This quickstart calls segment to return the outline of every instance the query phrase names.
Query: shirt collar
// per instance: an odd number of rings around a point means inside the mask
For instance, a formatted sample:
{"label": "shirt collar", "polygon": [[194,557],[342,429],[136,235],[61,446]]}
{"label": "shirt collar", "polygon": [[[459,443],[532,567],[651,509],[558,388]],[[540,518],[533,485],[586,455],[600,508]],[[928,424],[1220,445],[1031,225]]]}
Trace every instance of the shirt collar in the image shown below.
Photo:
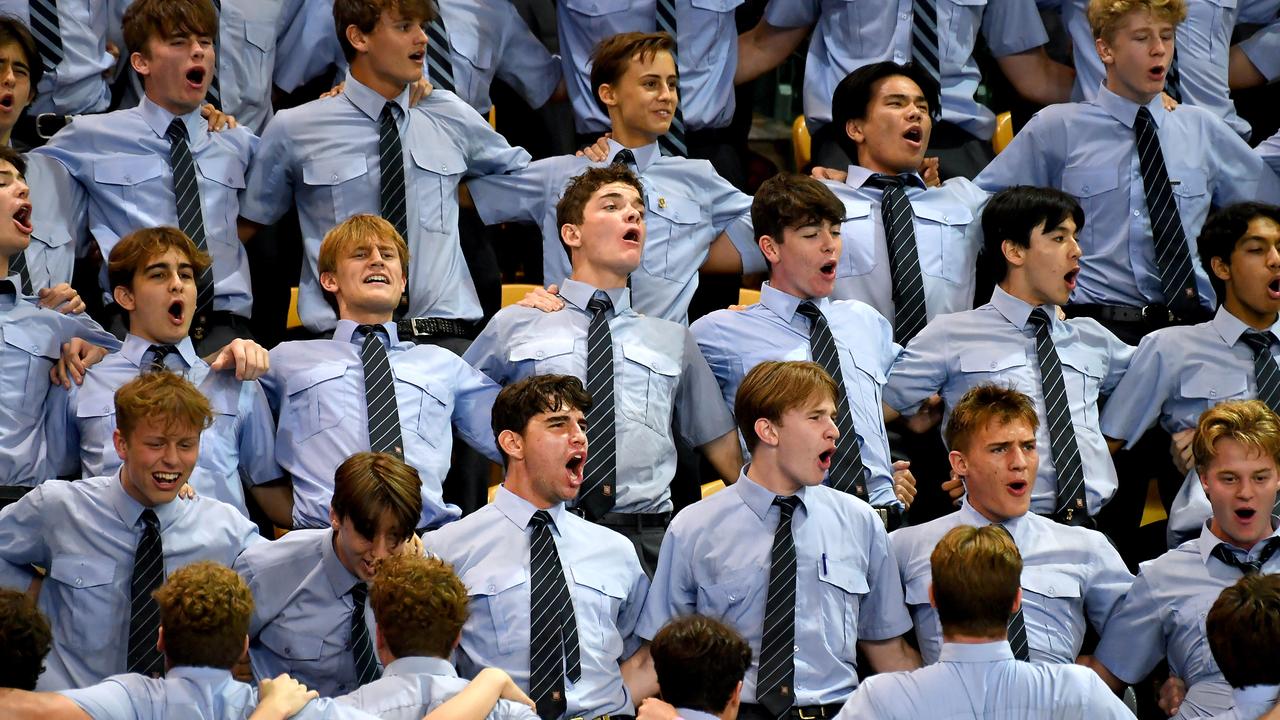
{"label": "shirt collar", "polygon": [[[357,342],[355,335],[360,324],[348,319],[340,319],[337,324],[333,333],[332,339],[339,342],[355,344],[362,344],[364,339],[362,336]],[[395,347],[400,344],[396,321],[389,321],[381,324],[387,330],[390,347]]]}
{"label": "shirt collar", "polygon": [[607,141],[609,147],[608,156],[604,162],[605,166],[611,163],[614,157],[621,149],[629,149],[635,158],[637,173],[643,173],[661,156],[657,142],[637,148],[626,148],[610,137]]}
{"label": "shirt collar", "polygon": [[217,688],[231,682],[235,682],[230,670],[203,666],[176,666],[167,671],[165,677],[169,679],[189,679],[200,687]]}
{"label": "shirt collar", "polygon": [[[1213,318],[1210,322],[1223,340],[1229,346],[1234,346],[1245,332],[1254,329],[1228,311],[1225,305],[1220,305]],[[1280,317],[1278,317],[1277,322],[1270,327],[1270,331],[1280,337]]]}
{"label": "shirt collar", "polygon": [[321,556],[321,563],[323,571],[330,584],[335,596],[340,597],[346,594],[356,585],[362,581],[344,566],[338,556],[334,544],[336,531],[331,528],[326,530],[322,539]]}
{"label": "shirt collar", "polygon": [[[130,333],[125,338],[120,354],[134,366],[140,368],[148,350],[154,344],[165,344],[152,342]],[[181,341],[175,344],[179,355],[185,363],[188,369],[195,366],[200,359],[196,353],[192,342],[189,336],[184,336]]]}
{"label": "shirt collar", "polygon": [[12,283],[13,295],[11,296],[6,292],[0,292],[0,298],[6,299],[13,298],[8,304],[16,304],[16,300],[22,296],[21,289],[22,287],[20,275],[16,273],[3,278]]}
{"label": "shirt collar", "polygon": [[[112,475],[113,479],[107,490],[107,498],[126,527],[132,529],[138,524],[141,515],[146,508],[126,492],[123,485],[124,481],[122,476],[124,464]],[[170,524],[179,512],[178,503],[191,501],[175,500],[151,508],[155,513],[159,521],[161,529]]]}
{"label": "shirt collar", "polygon": [[[503,485],[498,487],[492,504],[523,532],[528,526],[529,520],[538,509],[532,503],[510,491]],[[559,503],[547,509],[554,525],[554,530],[557,534],[561,534],[561,527],[568,513],[563,503]]]}
{"label": "shirt collar", "polygon": [[159,138],[167,140],[166,134],[169,127],[175,117],[181,118],[187,132],[189,147],[194,146],[208,131],[208,123],[200,114],[200,108],[183,115],[177,116],[152,101],[144,95],[138,107],[138,111],[145,122]]}
{"label": "shirt collar", "polygon": [[[864,187],[873,175],[884,174],[875,172],[859,165],[851,164],[847,169],[846,184],[852,187],[859,188]],[[921,189],[927,189],[926,184],[917,172],[898,174],[908,180],[906,188],[917,187]]]}
{"label": "shirt collar", "polygon": [[399,657],[385,667],[383,673],[383,677],[402,675],[426,675],[450,677],[457,677],[456,668],[447,660],[442,658],[422,656]]}
{"label": "shirt collar", "polygon": [[[1226,542],[1213,533],[1210,527],[1212,517],[1203,523],[1200,535],[1197,540],[1199,553],[1203,562],[1207,565],[1214,548],[1218,545]],[[1247,558],[1264,546],[1260,541],[1247,553],[1241,548],[1235,546],[1230,543],[1225,543],[1239,554],[1243,553]],[[1280,537],[1280,529],[1274,529],[1270,537]],[[1277,524],[1274,516],[1272,519],[1273,527]]]}
{"label": "shirt collar", "polygon": [[[1134,126],[1139,105],[1134,101],[1121,97],[1107,88],[1104,80],[1096,97],[1094,103],[1131,130]],[[1161,96],[1158,95],[1145,105],[1150,113],[1158,129],[1168,113],[1163,106]]]}
{"label": "shirt collar", "polygon": [[957,512],[958,524],[980,527],[993,524],[998,524],[1004,527],[1010,534],[1018,546],[1025,553],[1024,541],[1029,540],[1028,536],[1031,513],[1007,520],[1001,523],[993,523],[970,505],[967,496],[962,501],[961,507]]}
{"label": "shirt collar", "polygon": [[940,662],[976,663],[1015,659],[1008,640],[1003,640],[981,643],[951,643],[944,640],[939,655]]}
{"label": "shirt collar", "polygon": [[[745,504],[764,522],[777,494],[750,479],[747,474],[750,462],[740,470],[740,474],[735,486],[739,495]],[[801,488],[795,494],[803,507],[805,500],[806,488]]]}
{"label": "shirt collar", "polygon": [[[586,283],[566,278],[560,285],[560,296],[574,306],[585,311],[589,302],[598,289]],[[614,316],[620,315],[625,311],[630,309],[630,289],[622,288],[602,289],[608,295],[613,306]]]}
{"label": "shirt collar", "polygon": [[[343,93],[358,109],[376,123],[380,120],[381,113],[388,100],[380,94],[357,80],[356,80],[349,70],[346,75]],[[393,101],[400,107],[402,118],[407,116],[409,108],[408,101],[409,87],[407,84]]]}
{"label": "shirt collar", "polygon": [[[760,302],[777,315],[789,323],[793,319],[800,304],[807,301],[798,297],[780,290],[765,281],[761,288]],[[829,304],[829,299],[825,297],[808,300],[824,312]]]}
{"label": "shirt collar", "polygon": [[[1025,329],[1030,315],[1035,308],[1023,300],[1012,295],[997,285],[994,289],[990,302],[1011,324],[1020,329]],[[1049,320],[1050,333],[1052,331],[1057,320],[1057,307],[1050,305],[1037,307],[1044,307]]]}

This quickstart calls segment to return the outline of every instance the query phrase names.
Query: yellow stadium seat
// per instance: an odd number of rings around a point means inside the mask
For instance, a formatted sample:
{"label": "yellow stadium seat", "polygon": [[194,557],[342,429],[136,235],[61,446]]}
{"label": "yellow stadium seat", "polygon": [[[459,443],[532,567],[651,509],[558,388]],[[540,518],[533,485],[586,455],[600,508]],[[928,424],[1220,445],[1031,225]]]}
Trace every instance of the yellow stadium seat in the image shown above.
{"label": "yellow stadium seat", "polygon": [[1008,111],[998,114],[996,118],[997,125],[992,141],[994,152],[998,155],[1012,140],[1014,135],[1011,115]]}
{"label": "yellow stadium seat", "polygon": [[701,487],[701,497],[704,499],[725,488],[725,483],[721,480],[716,480],[708,483],[704,483]]}
{"label": "yellow stadium seat", "polygon": [[539,287],[538,285],[523,283],[502,284],[502,308],[516,303],[522,299],[531,291]]}
{"label": "yellow stadium seat", "polygon": [[757,290],[746,288],[740,288],[738,304],[743,305],[751,305],[759,302],[761,293]]}
{"label": "yellow stadium seat", "polygon": [[493,105],[492,104],[487,116],[488,122],[496,131],[496,106]]}
{"label": "yellow stadium seat", "polygon": [[796,172],[803,172],[804,167],[809,163],[811,156],[811,140],[804,117],[801,115],[796,117],[792,124],[791,133],[795,166]]}
{"label": "yellow stadium seat", "polygon": [[298,304],[299,288],[295,286],[291,288],[290,297],[290,303],[288,312],[286,328],[289,330],[294,330],[302,327],[302,322],[298,310]]}
{"label": "yellow stadium seat", "polygon": [[1158,485],[1156,480],[1152,479],[1149,483],[1147,495],[1142,516],[1140,523],[1141,528],[1153,523],[1167,520],[1168,516],[1163,504],[1159,491]]}

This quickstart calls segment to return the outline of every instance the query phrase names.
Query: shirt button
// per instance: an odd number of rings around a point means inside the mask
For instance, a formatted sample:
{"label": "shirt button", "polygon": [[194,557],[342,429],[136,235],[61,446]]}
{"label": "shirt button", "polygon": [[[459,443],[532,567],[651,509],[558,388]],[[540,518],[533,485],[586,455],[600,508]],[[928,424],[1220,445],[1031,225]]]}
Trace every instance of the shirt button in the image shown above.
{"label": "shirt button", "polygon": [[1049,586],[1048,590],[1051,595],[1055,592],[1054,586]]}
{"label": "shirt button", "polygon": [[491,594],[492,593],[496,592],[496,586],[492,584],[488,586],[488,590]]}
{"label": "shirt button", "polygon": [[332,181],[336,182],[338,180],[338,176],[336,173],[331,176]]}
{"label": "shirt button", "polygon": [[800,652],[800,649],[798,645],[794,645],[796,646],[793,646],[793,652],[797,653]]}
{"label": "shirt button", "polygon": [[910,15],[906,13],[901,13],[899,17],[900,19],[901,20],[906,21],[911,19]]}
{"label": "shirt button", "polygon": [[1082,190],[1085,192],[1089,192],[1090,190],[1090,186],[1086,184],[1087,185],[1082,186]]}
{"label": "shirt button", "polygon": [[730,601],[735,601],[737,600],[737,596],[732,594],[728,596]]}
{"label": "shirt button", "polygon": [[996,362],[991,362],[990,365],[990,369],[995,369],[997,364]]}
{"label": "shirt button", "polygon": [[1140,215],[1140,211],[1136,209],[1134,209],[1132,214],[1136,217]]}
{"label": "shirt button", "polygon": [[83,585],[83,581],[82,578],[78,577],[75,580],[75,585],[79,587]]}
{"label": "shirt button", "polygon": [[539,350],[535,352],[535,357],[539,358],[539,359],[543,358],[545,354],[544,351]]}
{"label": "shirt button", "polygon": [[126,175],[124,179],[131,184],[132,180],[131,176],[127,175]]}
{"label": "shirt button", "polygon": [[1211,390],[1210,393],[1211,397],[1216,397],[1216,390]]}

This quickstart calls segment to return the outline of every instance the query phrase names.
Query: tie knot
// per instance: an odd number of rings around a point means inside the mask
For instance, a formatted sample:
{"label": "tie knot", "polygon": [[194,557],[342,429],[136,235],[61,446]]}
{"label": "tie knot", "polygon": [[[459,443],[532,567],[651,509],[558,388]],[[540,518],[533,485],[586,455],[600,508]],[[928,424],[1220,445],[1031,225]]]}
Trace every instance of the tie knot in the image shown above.
{"label": "tie knot", "polygon": [[368,589],[366,583],[362,582],[357,582],[351,587],[350,594],[356,606],[362,608],[367,598]]}
{"label": "tie knot", "polygon": [[800,499],[795,496],[778,496],[774,498],[773,504],[778,506],[783,518],[790,518],[800,503]]}
{"label": "tie knot", "polygon": [[383,325],[375,324],[361,324],[357,326],[357,332],[363,337],[365,342],[368,342],[370,338],[377,338],[380,342],[382,335],[386,334],[386,329]]}
{"label": "tie knot", "polygon": [[380,114],[380,121],[384,123],[389,122],[393,124],[398,120],[400,108],[394,101],[389,101],[384,104]]}
{"label": "tie knot", "polygon": [[633,153],[630,149],[623,148],[616,153],[610,163],[615,165],[619,164],[635,166],[636,162],[635,157]]}
{"label": "tie knot", "polygon": [[532,514],[528,523],[528,527],[536,531],[545,527],[549,527],[554,524],[549,513],[545,510],[537,510]]}
{"label": "tie knot", "polygon": [[153,370],[162,370],[166,369],[165,359],[172,354],[178,354],[177,346],[170,344],[153,344],[147,349],[151,355],[151,359],[148,367]]}
{"label": "tie knot", "polygon": [[158,517],[153,509],[149,508],[144,509],[139,518],[145,529],[156,531],[158,531],[160,525]]}
{"label": "tie knot", "polygon": [[173,142],[181,141],[185,143],[188,139],[187,131],[185,126],[180,118],[174,118],[166,129],[166,138]]}
{"label": "tie knot", "polygon": [[1140,106],[1137,111],[1135,118],[1135,129],[1141,126],[1154,126],[1154,119],[1149,109],[1145,106]]}
{"label": "tie knot", "polygon": [[890,175],[877,173],[870,176],[866,183],[883,190],[891,188],[904,188],[910,180],[906,177],[899,175]]}
{"label": "tie knot", "polygon": [[607,312],[612,309],[612,303],[606,292],[597,290],[587,305],[587,310],[594,314],[598,314],[603,312]]}
{"label": "tie knot", "polygon": [[807,300],[802,302],[797,306],[796,313],[812,321],[817,319],[822,316],[820,311],[816,304]]}
{"label": "tie knot", "polygon": [[1242,339],[1252,351],[1255,357],[1262,354],[1269,352],[1271,345],[1275,341],[1275,337],[1270,331],[1262,332],[1251,330],[1246,332],[1242,335]]}
{"label": "tie knot", "polygon": [[1041,328],[1050,328],[1050,319],[1048,314],[1043,307],[1035,307],[1028,316],[1028,323],[1034,325],[1037,331]]}

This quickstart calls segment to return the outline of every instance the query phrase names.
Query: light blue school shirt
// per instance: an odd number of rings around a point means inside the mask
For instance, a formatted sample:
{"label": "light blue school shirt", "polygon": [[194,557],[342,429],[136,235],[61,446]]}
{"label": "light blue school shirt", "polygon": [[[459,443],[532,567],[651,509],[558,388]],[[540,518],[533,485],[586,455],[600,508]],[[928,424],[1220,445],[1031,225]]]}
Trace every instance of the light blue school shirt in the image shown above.
{"label": "light blue school shirt", "polygon": [[[24,591],[34,576],[29,564],[48,569],[40,594],[39,608],[49,620],[54,640],[36,689],[46,691],[85,687],[125,670],[129,630],[130,586],[137,545],[144,527],[140,520],[144,507],[126,493],[118,474],[67,482],[51,479],[0,512],[0,585]],[[176,499],[153,509],[159,520],[166,573],[203,559],[230,566],[245,548],[264,542],[256,527],[234,507],[209,498],[198,497],[191,500]]]}
{"label": "light blue school shirt", "polygon": [[[334,699],[336,703],[357,708],[384,720],[419,720],[465,688],[469,681],[459,678],[449,659],[421,656],[396,658],[384,668],[381,678],[363,686],[353,692]],[[500,698],[483,720],[534,720],[538,717],[530,707],[510,700]]]}
{"label": "light blue school shirt", "polygon": [[[340,320],[332,339],[286,342],[270,350],[270,370],[259,380],[278,418],[275,458],[293,478],[295,527],[328,527],[334,472],[351,454],[370,450],[364,372],[360,354],[365,336],[358,334],[356,322]],[[432,527],[458,518],[462,510],[443,500],[442,485],[451,463],[453,426],[469,444],[493,461],[500,462],[491,425],[491,408],[500,388],[447,349],[399,340],[394,322],[384,324],[388,335],[387,356],[393,378],[405,460],[420,471],[423,506],[419,527]]]}
{"label": "light blue school shirt", "polygon": [[[903,602],[902,589],[882,522],[866,503],[848,494],[821,485],[799,489],[795,496],[801,500],[791,521],[796,554],[795,668],[794,689],[795,706],[843,702],[858,684],[857,643],[861,640],[887,640],[906,633],[912,625]],[[680,511],[668,529],[638,632],[649,640],[672,618],[692,612],[712,616],[733,627],[752,646],[753,658],[744,680],[741,698],[743,703],[757,703],[756,687],[773,541],[781,512],[772,507],[776,494],[752,480],[745,468],[733,485]]]}
{"label": "light blue school shirt", "polygon": [[[527,500],[499,486],[494,502],[458,521],[423,536],[424,550],[451,563],[471,598],[471,612],[454,658],[463,676],[473,677],[486,666],[504,669],[523,690],[529,688],[530,614],[530,535],[527,524],[537,508]],[[635,626],[649,586],[632,543],[619,533],[576,516],[560,504],[547,509],[552,519],[551,529],[566,580],[578,630],[582,677],[576,682],[565,677],[566,718],[635,713],[632,697],[622,681],[619,665],[641,647]]]}
{"label": "light blue school shirt", "polygon": [[[256,381],[237,381],[233,371],[214,372],[196,353],[189,337],[183,337],[177,352],[166,357],[166,367],[190,380],[210,402],[214,423],[200,434],[200,457],[188,483],[200,494],[237,507],[247,517],[244,486],[260,485],[283,476],[275,457],[275,422],[265,395]],[[82,385],[73,384],[70,392],[56,387],[49,427],[51,451],[60,454],[58,474],[91,477],[115,473],[122,463],[112,441],[116,425],[114,392],[149,368],[152,361],[150,342],[129,333],[120,352],[111,353],[89,370]]]}
{"label": "light blue school shirt", "polygon": [[[1139,682],[1162,660],[1167,658],[1171,674],[1186,682],[1187,693],[1178,717],[1189,718],[1223,712],[1231,707],[1231,690],[1212,655],[1205,630],[1205,617],[1222,590],[1238,581],[1243,573],[1213,557],[1211,553],[1222,541],[1210,531],[1206,521],[1198,536],[1154,559],[1142,563],[1132,587],[1115,609],[1095,653],[1095,658],[1122,681],[1131,684]],[[1256,560],[1264,544],[1259,542],[1249,553],[1234,547],[1231,551],[1241,559]],[[1263,564],[1263,573],[1270,574],[1280,572],[1280,554]]]}
{"label": "light blue school shirt", "polygon": [[[1082,206],[1087,221],[1077,236],[1083,255],[1072,302],[1138,306],[1165,301],[1154,257],[1155,251],[1133,128],[1139,106],[1102,86],[1093,102],[1052,105],[1036,114],[974,182],[991,193],[1019,183],[1056,188],[1074,196]],[[1170,182],[1191,257],[1198,258],[1196,239],[1211,208],[1248,200],[1280,203],[1280,180],[1227,124],[1205,109],[1187,105],[1166,112],[1158,96],[1146,105],[1156,125]],[[1192,264],[1202,305],[1207,310],[1215,306],[1215,296],[1204,269],[1193,259]]]}
{"label": "light blue school shirt", "polygon": [[[970,309],[973,305],[976,261],[982,244],[979,210],[989,195],[965,178],[952,178],[939,187],[927,189],[918,175],[912,174],[904,190],[913,210],[915,236],[925,298],[926,316],[931,320],[939,315]],[[845,218],[841,227],[842,247],[833,299],[855,299],[873,306],[892,323],[896,315],[891,268],[881,209],[882,190],[867,184],[873,172],[856,165],[850,165],[846,182],[823,181],[845,205]]]}
{"label": "light blue school shirt", "polygon": [[[865,65],[890,60],[904,65],[912,59],[912,0],[883,0],[875,2],[849,2],[845,0],[771,0],[764,10],[764,21],[777,28],[814,27],[805,62],[804,112],[811,133],[832,120],[831,105],[834,89],[848,74]],[[955,124],[977,138],[990,139],[995,129],[994,113],[974,99],[981,77],[974,53],[979,29],[994,56],[1000,57],[1030,50],[1049,41],[1033,0],[938,0],[936,11],[942,119]]]}
{"label": "light blue school shirt", "polygon": [[[46,217],[80,207],[87,211],[75,216],[61,214],[63,231],[82,249],[95,240],[104,260],[121,238],[137,229],[178,225],[173,174],[170,165],[170,143],[165,134],[175,116],[146,98],[137,107],[104,114],[79,117],[43,146],[32,151],[31,155],[44,155],[61,163],[88,199],[58,196],[58,177],[50,172],[50,187],[31,186],[32,201]],[[188,146],[195,166],[207,246],[213,260],[214,308],[248,318],[253,304],[247,253],[237,235],[236,219],[240,207],[238,195],[245,185],[245,173],[259,141],[247,128],[228,129],[213,133],[198,109],[179,117],[188,135]],[[105,264],[98,276],[104,295],[110,296]]]}
{"label": "light blue school shirt", "polygon": [[[1117,604],[1134,579],[1108,538],[1097,531],[1060,524],[1031,512],[1001,523],[1015,541],[1024,562],[1021,577],[1023,613],[1031,662],[1073,664],[1079,654],[1088,621],[1100,634],[1107,626]],[[930,557],[939,540],[952,528],[962,525],[981,527],[992,523],[965,501],[958,511],[926,523],[897,530],[888,537],[898,565],[924,663],[939,661],[942,642],[942,629],[936,609],[929,604],[928,589],[932,581]]]}
{"label": "light blue school shirt", "polygon": [[[747,272],[763,271],[766,265],[755,241],[750,219],[751,199],[719,176],[708,161],[661,155],[657,143],[632,149],[636,162],[634,169],[644,188],[644,217],[646,233],[640,267],[630,275],[636,311],[687,325],[688,307],[698,285],[698,270],[708,257],[710,246],[724,232],[741,255]],[[608,159],[595,164],[584,157],[562,156],[536,161],[523,170],[507,175],[492,175],[468,182],[468,188],[482,220],[487,224],[522,222],[537,224],[542,232],[544,278],[549,281],[572,274],[569,258],[561,242],[555,209],[569,181],[590,167],[605,167],[623,147],[611,138]]]}
{"label": "light blue school shirt", "polygon": [[[701,446],[734,430],[734,420],[720,393],[719,386],[688,329],[672,322],[638,314],[630,305],[630,291],[624,288],[607,290],[614,311],[609,321],[613,350],[615,421],[617,448],[626,450],[617,455],[616,513],[658,513],[672,510],[670,487],[676,467],[675,431],[693,447]],[[587,366],[587,334],[592,315],[586,307],[598,289],[584,283],[567,279],[560,285],[565,308],[553,313],[514,305],[499,311],[465,354],[464,359],[503,387],[532,375],[567,374],[585,381]]]}
{"label": "light blue school shirt", "polygon": [[[258,224],[273,224],[295,203],[300,217],[304,248],[298,310],[305,326],[316,333],[333,329],[337,322],[336,314],[324,299],[317,268],[320,246],[327,231],[353,214],[380,214],[379,118],[388,100],[347,73],[343,93],[278,113],[266,130],[243,197],[241,216]],[[460,246],[456,192],[464,174],[503,173],[523,168],[530,158],[526,150],[511,147],[476,112],[448,91],[438,90],[412,108],[408,108],[408,85],[394,101],[405,164],[408,246],[412,257],[407,268],[409,303],[408,316],[476,320],[483,314]]]}
{"label": "light blue school shirt", "polygon": [[886,673],[867,678],[836,716],[837,720],[872,718],[879,720],[961,720],[1131,720],[1135,717],[1091,669],[1073,664],[1057,665],[1032,664],[1015,660],[1007,639],[984,643],[943,643],[937,663],[912,671]]}
{"label": "light blue school shirt", "polygon": [[[731,122],[736,108],[733,81],[737,63],[738,37],[735,15],[743,0],[675,0],[676,35],[679,83],[679,103],[687,129],[724,128]],[[556,4],[558,35],[564,74],[575,118],[575,129],[580,133],[599,133],[609,130],[609,116],[598,104],[590,79],[592,52],[601,41],[623,32],[656,32],[657,28],[656,0],[564,0]]]}
{"label": "light blue school shirt", "polygon": [[[881,391],[901,347],[893,342],[893,327],[872,307],[857,301],[833,301],[821,297],[813,301],[827,321],[837,347],[841,372],[864,464],[869,471],[867,490],[873,506],[900,505],[893,490],[892,461],[884,422]],[[732,409],[741,380],[755,365],[768,360],[811,360],[810,321],[795,311],[803,300],[775,288],[767,282],[762,286],[760,301],[741,311],[721,310],[710,313],[689,327],[718,382],[726,404]]]}
{"label": "light blue school shirt", "polygon": [[[1032,511],[1047,514],[1057,510],[1057,478],[1052,453],[1036,343],[1036,328],[1028,321],[1033,307],[996,286],[989,303],[973,310],[935,318],[910,342],[893,367],[884,390],[884,403],[901,413],[910,415],[929,395],[940,394],[945,404],[943,424],[949,423],[951,413],[968,389],[991,382],[1026,394],[1035,405],[1039,421],[1036,436],[1040,459],[1031,500]],[[1044,306],[1060,365],[1074,432],[1082,464],[1089,515],[1096,515],[1117,490],[1118,478],[1105,438],[1098,428],[1098,398],[1110,394],[1126,371],[1133,350],[1096,321],[1088,318],[1059,320],[1056,306]]]}
{"label": "light blue school shirt", "polygon": [[[36,298],[0,291],[0,395],[0,486],[33,486],[56,474],[49,462],[46,428],[52,389],[49,371],[60,357],[63,343],[76,336],[111,350],[119,349],[119,340],[99,327],[88,315],[67,315],[36,305]],[[16,288],[20,288],[18,275],[7,278]]]}

